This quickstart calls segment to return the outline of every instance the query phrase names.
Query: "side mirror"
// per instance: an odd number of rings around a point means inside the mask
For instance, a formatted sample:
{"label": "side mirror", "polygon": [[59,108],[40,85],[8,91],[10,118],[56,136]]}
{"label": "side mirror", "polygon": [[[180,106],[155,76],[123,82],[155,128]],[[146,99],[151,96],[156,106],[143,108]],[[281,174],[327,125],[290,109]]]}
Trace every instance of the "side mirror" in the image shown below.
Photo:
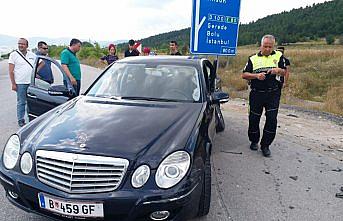
{"label": "side mirror", "polygon": [[224,92],[218,91],[219,92],[214,92],[213,95],[213,102],[216,103],[225,103],[229,101],[229,94]]}
{"label": "side mirror", "polygon": [[63,96],[70,97],[71,95],[70,91],[63,85],[53,85],[48,88],[48,94],[52,96]]}

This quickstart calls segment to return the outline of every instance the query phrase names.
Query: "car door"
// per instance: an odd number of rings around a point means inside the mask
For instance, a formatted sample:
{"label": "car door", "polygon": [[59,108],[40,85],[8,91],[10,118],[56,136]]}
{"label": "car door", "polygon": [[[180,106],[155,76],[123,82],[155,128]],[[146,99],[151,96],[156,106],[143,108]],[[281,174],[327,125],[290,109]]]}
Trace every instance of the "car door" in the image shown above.
{"label": "car door", "polygon": [[[66,102],[72,98],[75,92],[69,80],[63,70],[60,64],[55,60],[45,56],[37,56],[32,74],[31,81],[27,93],[27,99],[28,111],[30,120],[31,120],[41,115],[59,105]],[[70,96],[58,96],[55,94],[52,95],[50,89],[54,86],[58,86],[63,87],[70,92]],[[43,78],[42,72],[50,69],[52,71],[47,74],[51,76],[52,80],[47,80]]]}
{"label": "car door", "polygon": [[208,61],[209,74],[209,85],[212,101],[216,101],[211,103],[214,110],[214,114],[213,121],[215,125],[215,130],[217,133],[225,130],[225,123],[224,118],[221,111],[220,104],[220,103],[224,103],[228,101],[229,95],[223,92],[222,93],[221,82],[220,78],[217,75],[218,59],[217,61],[216,59],[213,65]]}
{"label": "car door", "polygon": [[207,117],[208,133],[210,139],[213,140],[216,132],[215,127],[216,127],[214,115],[215,113],[215,107],[212,101],[213,99],[214,86],[213,85],[213,78],[215,75],[215,70],[213,66],[210,61],[206,60],[203,60],[203,68],[204,76],[206,80],[206,85],[207,91],[206,89],[207,105],[206,112]]}

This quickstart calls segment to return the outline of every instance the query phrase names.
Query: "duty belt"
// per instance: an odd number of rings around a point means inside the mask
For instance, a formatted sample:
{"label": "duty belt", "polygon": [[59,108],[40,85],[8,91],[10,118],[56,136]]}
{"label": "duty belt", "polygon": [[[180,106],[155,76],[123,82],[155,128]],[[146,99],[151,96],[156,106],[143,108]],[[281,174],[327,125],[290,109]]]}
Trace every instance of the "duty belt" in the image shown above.
{"label": "duty belt", "polygon": [[263,90],[253,88],[250,90],[257,92],[272,92],[280,90],[280,88],[270,88]]}

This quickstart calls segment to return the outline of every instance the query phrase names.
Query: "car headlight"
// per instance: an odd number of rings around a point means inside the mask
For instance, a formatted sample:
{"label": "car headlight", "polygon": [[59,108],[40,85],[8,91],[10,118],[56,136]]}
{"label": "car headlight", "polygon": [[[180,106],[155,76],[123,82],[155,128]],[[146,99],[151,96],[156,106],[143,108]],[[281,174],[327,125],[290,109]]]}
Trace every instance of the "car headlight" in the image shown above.
{"label": "car headlight", "polygon": [[18,135],[12,135],[9,139],[5,147],[3,154],[3,163],[6,169],[13,169],[18,161],[20,148],[20,141]]}
{"label": "car headlight", "polygon": [[30,154],[31,153],[26,152],[22,155],[21,159],[20,166],[23,173],[26,174],[30,173],[30,172],[32,168],[32,158]]}
{"label": "car headlight", "polygon": [[155,180],[158,187],[166,189],[166,188],[170,188],[174,186],[179,183],[186,174],[190,166],[190,156],[187,152],[183,151],[178,151],[171,154],[164,160],[162,162],[158,168],[156,173]]}
{"label": "car headlight", "polygon": [[150,174],[150,170],[149,166],[145,165],[142,165],[136,169],[132,176],[132,180],[131,181],[133,187],[135,188],[139,188],[143,186],[147,181],[149,178]]}

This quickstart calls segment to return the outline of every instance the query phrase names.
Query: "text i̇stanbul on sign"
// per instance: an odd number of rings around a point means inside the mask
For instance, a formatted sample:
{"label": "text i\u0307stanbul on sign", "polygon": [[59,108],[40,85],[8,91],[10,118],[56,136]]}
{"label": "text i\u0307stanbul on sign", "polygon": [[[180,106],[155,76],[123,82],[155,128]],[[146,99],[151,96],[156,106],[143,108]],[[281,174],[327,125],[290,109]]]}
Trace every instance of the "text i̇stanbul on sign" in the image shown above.
{"label": "text i\u0307stanbul on sign", "polygon": [[192,22],[190,44],[192,54],[227,55],[236,55],[238,35],[240,6],[240,0],[193,0]]}

